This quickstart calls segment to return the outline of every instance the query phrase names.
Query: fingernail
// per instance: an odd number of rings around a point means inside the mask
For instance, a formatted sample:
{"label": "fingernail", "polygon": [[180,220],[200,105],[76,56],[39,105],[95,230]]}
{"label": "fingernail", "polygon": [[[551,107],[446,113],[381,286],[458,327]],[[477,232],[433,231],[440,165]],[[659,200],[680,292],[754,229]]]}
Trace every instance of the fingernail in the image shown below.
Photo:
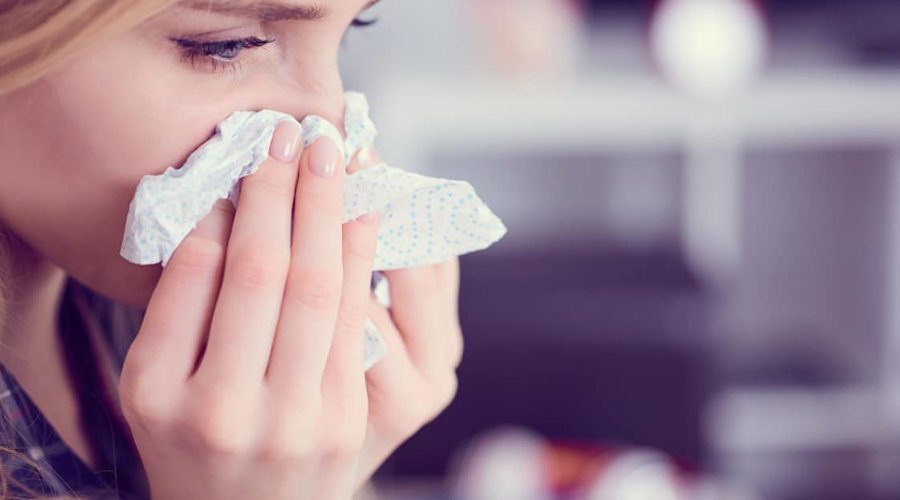
{"label": "fingernail", "polygon": [[370,224],[376,222],[378,219],[378,215],[379,215],[377,211],[372,211],[359,216],[358,220],[366,224]]}
{"label": "fingernail", "polygon": [[302,132],[300,125],[292,121],[285,120],[278,124],[271,140],[269,154],[277,160],[286,163],[292,163],[296,161],[297,154],[300,148]]}
{"label": "fingernail", "polygon": [[330,177],[334,176],[338,159],[338,151],[332,140],[327,137],[322,137],[314,142],[311,147],[310,158],[310,168],[313,173],[322,177]]}

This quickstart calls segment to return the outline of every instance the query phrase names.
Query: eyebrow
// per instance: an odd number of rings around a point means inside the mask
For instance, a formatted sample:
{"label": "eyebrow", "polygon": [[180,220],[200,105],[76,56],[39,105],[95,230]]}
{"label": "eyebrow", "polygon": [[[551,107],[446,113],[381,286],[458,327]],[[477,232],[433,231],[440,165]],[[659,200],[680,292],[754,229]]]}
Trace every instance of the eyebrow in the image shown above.
{"label": "eyebrow", "polygon": [[[182,2],[181,6],[192,9],[232,16],[254,18],[262,22],[293,21],[317,21],[327,18],[330,12],[328,8],[322,4],[300,5],[266,1],[254,2],[248,2],[244,0],[207,0]],[[381,0],[372,0],[361,10],[366,11]]]}

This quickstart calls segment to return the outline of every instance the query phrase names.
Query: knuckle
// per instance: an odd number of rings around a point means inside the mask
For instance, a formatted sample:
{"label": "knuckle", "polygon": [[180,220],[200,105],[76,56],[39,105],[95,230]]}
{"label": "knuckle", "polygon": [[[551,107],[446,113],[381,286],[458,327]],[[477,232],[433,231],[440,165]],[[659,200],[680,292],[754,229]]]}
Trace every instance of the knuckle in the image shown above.
{"label": "knuckle", "polygon": [[376,245],[374,243],[374,237],[371,241],[357,241],[345,242],[344,249],[344,253],[347,258],[353,259],[364,262],[368,262],[374,259]]}
{"label": "knuckle", "polygon": [[[237,457],[245,454],[249,447],[244,439],[231,427],[227,427],[218,419],[215,423],[209,423],[202,425],[197,424],[189,428],[190,433],[193,441],[205,455],[210,455],[214,457]],[[225,432],[227,430],[233,432]]]}
{"label": "knuckle", "polygon": [[334,459],[346,459],[358,455],[363,445],[365,439],[369,416],[368,400],[365,383],[361,382],[357,388],[347,387],[332,394],[325,403],[326,409],[323,420],[328,427],[321,429],[320,453],[324,456]]}
{"label": "knuckle", "polygon": [[216,212],[227,220],[233,220],[236,213],[236,207],[230,200],[226,199],[220,199],[215,202],[212,208]]}
{"label": "knuckle", "polygon": [[429,412],[427,406],[421,401],[409,402],[402,410],[398,410],[396,414],[392,416],[391,420],[385,424],[385,428],[381,431],[397,439],[404,440],[409,438],[425,425],[429,419],[428,416]]}
{"label": "knuckle", "polygon": [[450,355],[453,368],[458,368],[460,365],[464,356],[465,348],[465,340],[460,327],[456,326],[451,333],[450,344]]}
{"label": "knuckle", "polygon": [[236,457],[246,454],[250,451],[252,443],[246,419],[239,413],[238,406],[219,402],[213,403],[208,401],[202,408],[197,408],[183,425],[184,436],[204,453],[216,457]]}
{"label": "knuckle", "polygon": [[250,176],[244,180],[244,189],[258,191],[264,196],[272,196],[282,200],[288,200],[293,201],[295,195],[296,185],[293,180],[293,177],[288,169],[280,165],[279,168],[269,169],[261,168],[257,175]]}
{"label": "knuckle", "polygon": [[345,298],[342,300],[338,316],[338,321],[341,328],[346,331],[354,332],[358,330],[362,331],[366,319],[368,315],[368,302],[367,297],[361,299]]}
{"label": "knuckle", "polygon": [[286,258],[280,256],[277,252],[270,250],[252,249],[238,253],[227,263],[226,275],[231,283],[242,290],[257,291],[277,286],[283,286],[284,280]]}
{"label": "knuckle", "polygon": [[403,400],[401,404],[394,405],[394,409],[389,418],[382,423],[380,430],[396,439],[406,440],[413,435],[429,422],[433,420],[450,405],[456,395],[458,384],[456,374],[451,372],[437,383],[423,382],[410,385],[401,396]]}
{"label": "knuckle", "polygon": [[397,271],[401,279],[391,283],[392,287],[400,294],[416,300],[437,300],[443,293],[436,274],[430,266],[422,266],[418,267],[408,268]]}
{"label": "knuckle", "polygon": [[206,238],[189,235],[176,250],[167,267],[168,272],[180,279],[189,282],[204,282],[210,280],[215,274],[225,254],[225,249],[222,243]]}
{"label": "knuckle", "polygon": [[328,460],[339,461],[352,459],[359,455],[362,448],[365,435],[364,428],[362,430],[351,426],[336,429],[330,432],[323,438],[322,449],[322,455]]}
{"label": "knuckle", "polygon": [[341,278],[340,273],[305,267],[299,267],[290,278],[293,286],[288,287],[290,292],[286,292],[286,298],[312,310],[322,312],[330,310],[336,305],[340,297],[341,289]]}
{"label": "knuckle", "polygon": [[146,388],[158,386],[160,380],[152,378],[148,373],[159,363],[158,356],[154,356],[151,350],[146,348],[145,338],[155,333],[161,327],[155,322],[150,326],[150,320],[145,319],[139,330],[139,334],[132,343],[125,357],[119,381],[119,390],[124,393],[134,393],[144,390],[149,378],[154,383]]}
{"label": "knuckle", "polygon": [[296,199],[299,210],[315,214],[321,217],[333,218],[342,216],[343,210],[341,203],[342,199],[340,193],[336,193],[326,189],[309,189]]}
{"label": "knuckle", "polygon": [[396,395],[397,401],[392,406],[392,410],[388,418],[381,422],[379,428],[380,432],[397,439],[406,439],[413,435],[427,422],[432,411],[430,402],[432,398],[430,391],[424,383],[415,382],[407,385],[402,391]]}
{"label": "knuckle", "polygon": [[162,403],[158,389],[158,381],[146,373],[138,373],[130,370],[124,371],[120,379],[119,388],[122,411],[130,425],[137,426],[146,432],[162,427],[167,421],[167,413]]}
{"label": "knuckle", "polygon": [[455,372],[449,372],[438,385],[437,402],[437,411],[434,416],[435,416],[449,406],[455,398],[458,390],[458,378]]}

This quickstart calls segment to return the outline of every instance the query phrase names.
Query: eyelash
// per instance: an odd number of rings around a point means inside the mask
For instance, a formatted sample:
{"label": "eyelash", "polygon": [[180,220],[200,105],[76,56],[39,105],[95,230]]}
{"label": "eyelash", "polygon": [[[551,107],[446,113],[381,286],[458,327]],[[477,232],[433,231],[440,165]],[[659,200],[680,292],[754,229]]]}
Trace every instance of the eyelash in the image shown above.
{"label": "eyelash", "polygon": [[275,41],[275,39],[263,39],[256,37],[249,37],[239,39],[205,42],[188,39],[172,39],[183,50],[183,59],[190,63],[192,67],[196,67],[198,62],[207,64],[215,71],[226,69],[239,69],[240,61],[236,58],[246,49],[252,49],[262,47]]}
{"label": "eyelash", "polygon": [[[275,41],[275,39],[262,39],[255,36],[237,39],[207,42],[202,42],[185,38],[175,38],[171,39],[182,49],[184,60],[194,68],[200,63],[206,64],[214,71],[219,71],[227,69],[232,70],[240,69],[240,60],[237,59],[244,50],[263,47]],[[378,19],[368,20],[357,18],[352,21],[351,26],[356,27],[367,27],[376,23]]]}

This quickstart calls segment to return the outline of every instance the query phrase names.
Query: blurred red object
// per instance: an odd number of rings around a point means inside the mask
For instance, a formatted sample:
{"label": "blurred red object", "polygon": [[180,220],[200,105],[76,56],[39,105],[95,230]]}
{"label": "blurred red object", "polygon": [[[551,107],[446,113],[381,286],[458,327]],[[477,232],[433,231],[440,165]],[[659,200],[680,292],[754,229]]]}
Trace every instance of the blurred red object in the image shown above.
{"label": "blurred red object", "polygon": [[459,461],[455,493],[456,498],[464,500],[542,500],[559,497],[588,500],[682,500],[682,484],[691,477],[687,470],[665,455],[651,450],[566,442],[551,442],[525,429],[509,428],[493,431],[480,437],[468,447]]}
{"label": "blurred red object", "polygon": [[552,491],[558,495],[587,500],[681,500],[682,472],[676,465],[675,461],[661,453],[652,450],[620,447],[608,447],[575,443],[556,442],[550,444],[546,453],[546,467]]}

